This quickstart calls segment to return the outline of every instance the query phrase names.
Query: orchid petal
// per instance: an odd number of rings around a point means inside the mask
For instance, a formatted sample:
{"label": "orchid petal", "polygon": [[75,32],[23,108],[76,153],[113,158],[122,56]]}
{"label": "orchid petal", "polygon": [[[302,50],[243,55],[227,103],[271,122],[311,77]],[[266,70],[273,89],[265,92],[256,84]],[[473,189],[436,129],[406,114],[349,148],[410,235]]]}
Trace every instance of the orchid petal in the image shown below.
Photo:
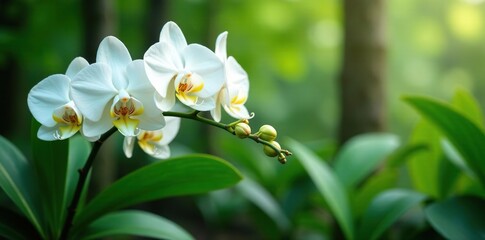
{"label": "orchid petal", "polygon": [[147,114],[142,114],[136,117],[140,120],[139,128],[144,130],[153,131],[164,127],[166,123],[165,122],[164,117],[160,111],[159,114],[154,116],[151,116]]}
{"label": "orchid petal", "polygon": [[162,145],[154,143],[148,142],[138,141],[139,145],[145,152],[153,157],[160,159],[164,159],[169,158],[170,154],[170,150],[168,146],[166,145]]}
{"label": "orchid petal", "polygon": [[109,37],[104,38],[100,44],[97,52],[96,61],[98,63],[103,63],[108,64],[111,69],[112,75],[112,81],[114,86],[118,89],[122,89],[126,87],[127,83],[124,74],[125,70],[127,66],[132,60],[129,52],[125,45],[118,39],[112,36],[107,36]]}
{"label": "orchid petal", "polygon": [[71,95],[78,108],[85,117],[93,121],[97,121],[100,119],[107,104],[118,92],[111,82],[111,71],[108,65],[101,63],[95,63],[81,70],[74,78],[71,83]]}
{"label": "orchid petal", "polygon": [[223,94],[222,91],[226,88],[223,88],[216,97],[215,100],[215,108],[210,111],[210,113],[213,118],[216,122],[220,122],[221,118],[221,99]]}
{"label": "orchid petal", "polygon": [[229,88],[237,88],[239,92],[240,91],[244,92],[247,97],[249,90],[249,82],[248,75],[246,72],[235,59],[231,56],[227,59],[227,61],[225,67],[226,67],[226,71],[227,83]]}
{"label": "orchid petal", "polygon": [[199,111],[209,111],[215,108],[216,106],[214,97],[210,97],[206,98],[198,98],[196,105],[190,106],[192,108]]}
{"label": "orchid petal", "polygon": [[172,90],[168,86],[171,80],[175,77],[179,70],[183,68],[183,62],[181,57],[174,47],[164,42],[160,42],[153,45],[148,49],[144,56],[144,59],[146,75],[157,92],[163,97],[167,96],[167,91]]}
{"label": "orchid petal", "polygon": [[56,126],[52,127],[48,127],[43,125],[42,124],[38,130],[37,135],[37,137],[40,139],[46,141],[51,141],[60,140],[56,137],[57,135],[58,127]]}
{"label": "orchid petal", "polygon": [[151,116],[157,116],[160,112],[155,103],[153,96],[155,94],[155,90],[148,79],[145,72],[144,63],[142,60],[136,60],[128,65],[126,74],[128,81],[128,86],[126,90],[130,93],[131,96],[139,100],[143,105],[146,110],[145,113]]}
{"label": "orchid petal", "polygon": [[109,113],[109,106],[108,104],[102,112],[103,113],[101,118],[97,121],[92,121],[86,118],[84,119],[83,124],[81,131],[84,136],[89,139],[93,139],[105,133],[110,129],[113,127],[113,117],[112,119]]}
{"label": "orchid petal", "polygon": [[127,158],[131,158],[133,154],[134,145],[136,137],[125,137],[123,143],[123,150]]}
{"label": "orchid petal", "polygon": [[158,144],[163,145],[167,145],[173,141],[173,140],[177,135],[179,131],[180,127],[181,119],[178,117],[174,117],[167,116],[165,119],[166,124],[164,128],[162,129],[163,135],[162,139],[158,142]]}
{"label": "orchid petal", "polygon": [[74,78],[74,76],[84,68],[88,66],[89,66],[89,64],[86,59],[85,59],[81,57],[76,57],[76,58],[72,60],[66,71],[66,75],[70,78]]}
{"label": "orchid petal", "polygon": [[224,105],[224,108],[229,115],[234,118],[239,119],[250,119],[251,117],[247,109],[244,105],[230,106]]}
{"label": "orchid petal", "polygon": [[212,51],[205,47],[197,44],[191,44],[185,48],[183,54],[185,61],[185,67],[186,71],[195,73],[202,77],[204,84],[204,88],[200,91],[195,94],[200,97],[205,98],[215,95],[219,91],[223,85],[225,80],[225,73],[223,64],[220,60]]}
{"label": "orchid petal", "polygon": [[187,47],[187,42],[181,30],[177,24],[171,21],[168,21],[162,28],[160,35],[160,42],[166,42],[171,45],[175,47],[179,53],[183,48]]}
{"label": "orchid petal", "polygon": [[171,89],[172,90],[168,91],[166,97],[162,97],[161,95],[157,94],[154,95],[154,100],[157,107],[158,108],[163,111],[170,111],[174,106],[176,102],[174,86],[174,81],[172,80],[169,85],[169,89]]}
{"label": "orchid petal", "polygon": [[226,31],[222,33],[217,37],[215,48],[215,53],[219,59],[223,62],[225,62],[227,58],[227,38],[228,32]]}
{"label": "orchid petal", "polygon": [[121,117],[121,118],[114,120],[113,123],[118,129],[120,133],[121,133],[125,136],[135,136],[137,135],[139,131],[138,127],[140,122],[140,120],[128,117]]}
{"label": "orchid petal", "polygon": [[65,75],[60,74],[56,74],[48,77],[44,79],[36,85],[31,89],[28,95],[27,101],[29,109],[36,120],[42,124],[48,127],[54,127],[56,124],[52,117],[52,114],[55,109],[71,101],[69,97],[69,89],[70,79]]}
{"label": "orchid petal", "polygon": [[[94,142],[100,139],[101,135],[99,135],[92,137],[87,137],[84,132],[84,127],[85,126],[81,127],[80,131],[81,135],[83,135],[84,138],[90,142]],[[86,120],[84,121],[88,121],[90,120]]]}

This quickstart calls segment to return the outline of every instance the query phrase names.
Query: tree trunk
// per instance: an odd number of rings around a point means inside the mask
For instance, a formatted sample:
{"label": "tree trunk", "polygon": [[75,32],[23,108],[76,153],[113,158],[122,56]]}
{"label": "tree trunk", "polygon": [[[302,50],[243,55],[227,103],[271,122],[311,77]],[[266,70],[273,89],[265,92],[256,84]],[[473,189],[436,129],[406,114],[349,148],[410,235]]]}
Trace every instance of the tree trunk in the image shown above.
{"label": "tree trunk", "polygon": [[386,64],[386,28],[384,10],[385,0],[372,0],[362,1],[344,0],[344,51],[343,64],[340,81],[340,91],[341,111],[339,131],[339,141],[343,143],[353,136],[367,132],[382,131],[385,127],[385,108],[384,85]]}

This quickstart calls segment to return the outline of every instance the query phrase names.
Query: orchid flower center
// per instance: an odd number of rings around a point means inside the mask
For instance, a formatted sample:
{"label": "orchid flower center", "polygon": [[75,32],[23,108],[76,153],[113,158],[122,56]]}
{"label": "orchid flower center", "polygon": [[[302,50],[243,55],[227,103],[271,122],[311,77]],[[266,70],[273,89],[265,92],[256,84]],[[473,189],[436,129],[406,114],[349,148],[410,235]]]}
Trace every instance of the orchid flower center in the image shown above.
{"label": "orchid flower center", "polygon": [[81,114],[75,106],[72,101],[68,103],[55,109],[52,116],[55,122],[57,122],[58,129],[54,132],[54,137],[59,140],[68,138],[75,134],[76,132],[80,130],[83,118]]}
{"label": "orchid flower center", "polygon": [[180,74],[176,76],[175,82],[178,83],[175,87],[176,93],[177,98],[184,103],[188,105],[194,105],[197,103],[198,97],[196,93],[202,90],[204,86],[203,78],[197,74],[193,73],[186,73],[184,74]]}
{"label": "orchid flower center", "polygon": [[114,98],[113,104],[110,110],[111,117],[114,117],[113,124],[126,136],[137,136],[139,129],[138,131],[139,120],[136,118],[144,112],[143,104],[135,98],[131,97],[125,90],[121,90],[119,95]]}
{"label": "orchid flower center", "polygon": [[145,151],[151,154],[156,154],[162,151],[155,143],[159,142],[163,139],[163,135],[162,131],[141,131],[139,135],[137,137],[139,146]]}

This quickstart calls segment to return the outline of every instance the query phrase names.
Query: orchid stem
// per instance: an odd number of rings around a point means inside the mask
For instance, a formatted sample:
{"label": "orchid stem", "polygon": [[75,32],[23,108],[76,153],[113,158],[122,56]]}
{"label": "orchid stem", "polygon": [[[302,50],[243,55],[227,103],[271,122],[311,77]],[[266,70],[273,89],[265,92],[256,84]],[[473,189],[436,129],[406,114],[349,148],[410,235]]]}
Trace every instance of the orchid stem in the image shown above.
{"label": "orchid stem", "polygon": [[117,131],[117,128],[113,127],[109,131],[102,135],[101,135],[100,139],[95,142],[88,158],[85,164],[82,169],[79,169],[79,178],[71,203],[68,208],[66,219],[64,223],[60,237],[61,240],[68,239],[68,235],[71,228],[73,224],[73,222],[76,212],[87,178],[88,174],[92,167],[94,160],[102,145],[113,133]]}

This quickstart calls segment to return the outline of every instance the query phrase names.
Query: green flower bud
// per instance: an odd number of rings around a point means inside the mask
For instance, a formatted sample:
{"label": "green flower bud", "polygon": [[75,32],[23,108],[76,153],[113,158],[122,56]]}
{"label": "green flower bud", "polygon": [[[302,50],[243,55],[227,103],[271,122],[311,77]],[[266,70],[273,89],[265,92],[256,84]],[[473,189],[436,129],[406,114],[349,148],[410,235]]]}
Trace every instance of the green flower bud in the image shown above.
{"label": "green flower bud", "polygon": [[[270,157],[274,157],[278,156],[278,152],[276,151],[271,147],[267,145],[264,145],[263,150],[266,155]],[[281,147],[279,143],[275,141],[271,141],[270,144],[271,144],[277,148],[277,149],[281,150]]]}
{"label": "green flower bud", "polygon": [[243,122],[242,122],[235,124],[235,135],[242,139],[245,138],[247,138],[251,133],[251,129],[249,125]]}
{"label": "green flower bud", "polygon": [[266,141],[271,141],[275,140],[277,136],[277,132],[274,127],[273,127],[270,125],[264,125],[260,127],[259,132],[259,138]]}

